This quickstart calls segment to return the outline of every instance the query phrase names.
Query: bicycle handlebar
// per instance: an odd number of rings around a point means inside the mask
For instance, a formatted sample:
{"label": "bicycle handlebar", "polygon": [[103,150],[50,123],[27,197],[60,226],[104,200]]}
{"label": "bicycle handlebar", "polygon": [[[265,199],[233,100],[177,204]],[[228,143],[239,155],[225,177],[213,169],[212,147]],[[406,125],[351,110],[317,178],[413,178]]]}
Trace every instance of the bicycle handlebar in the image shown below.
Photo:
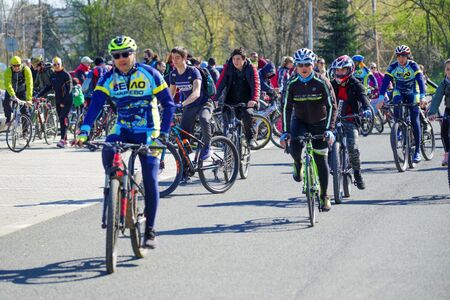
{"label": "bicycle handlebar", "polygon": [[292,140],[307,141],[314,140],[318,140],[320,139],[322,140],[326,137],[322,134],[316,135],[312,135],[311,133],[307,133],[302,136],[301,136],[294,138],[290,139]]}
{"label": "bicycle handlebar", "polygon": [[115,142],[85,142],[84,144],[87,148],[92,149],[98,149],[101,147],[114,147],[118,148],[120,152],[125,152],[129,150],[132,150],[140,152],[142,150],[162,150],[166,149],[166,145],[157,145],[135,144],[131,143]]}

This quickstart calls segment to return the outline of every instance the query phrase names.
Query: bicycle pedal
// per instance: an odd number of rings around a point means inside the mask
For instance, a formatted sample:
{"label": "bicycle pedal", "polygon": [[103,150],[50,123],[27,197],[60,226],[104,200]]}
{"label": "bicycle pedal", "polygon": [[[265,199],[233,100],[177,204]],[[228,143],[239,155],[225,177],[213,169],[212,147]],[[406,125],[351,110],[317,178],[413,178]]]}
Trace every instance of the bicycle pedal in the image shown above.
{"label": "bicycle pedal", "polygon": [[106,229],[107,228],[107,224],[103,223],[102,222],[101,227],[102,229]]}

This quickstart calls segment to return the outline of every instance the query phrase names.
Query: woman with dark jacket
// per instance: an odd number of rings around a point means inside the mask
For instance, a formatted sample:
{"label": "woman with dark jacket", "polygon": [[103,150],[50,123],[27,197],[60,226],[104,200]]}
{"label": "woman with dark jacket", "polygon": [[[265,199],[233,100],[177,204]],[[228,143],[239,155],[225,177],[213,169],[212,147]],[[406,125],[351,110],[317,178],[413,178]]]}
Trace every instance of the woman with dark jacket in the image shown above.
{"label": "woman with dark jacket", "polygon": [[[363,114],[366,117],[370,117],[371,113],[369,100],[362,83],[357,79],[353,75],[355,69],[355,65],[352,59],[348,55],[338,57],[332,64],[330,72],[334,73],[334,78],[331,83],[335,93],[338,105],[338,116],[343,117],[347,115],[358,114],[360,105],[364,109]],[[360,154],[357,143],[358,134],[357,121],[355,118],[346,118],[341,121],[344,124],[345,132],[347,139],[347,146],[349,154],[349,159],[354,172],[354,176],[358,189],[365,189],[365,184],[361,175],[361,167]]]}
{"label": "woman with dark jacket", "polygon": [[68,116],[72,106],[73,101],[71,93],[72,89],[72,79],[70,75],[63,67],[61,58],[57,57],[52,60],[54,72],[50,78],[51,84],[46,87],[40,94],[43,94],[52,89],[55,91],[56,108],[60,123],[61,133],[61,140],[57,144],[57,148],[64,148],[67,143],[67,137],[66,133],[68,124]]}
{"label": "woman with dark jacket", "polygon": [[[224,66],[218,81],[216,85],[217,87],[216,99],[219,99],[219,104],[236,105],[242,103],[246,104],[246,108],[236,108],[236,117],[243,120],[245,136],[251,148],[256,147],[256,143],[254,139],[254,133],[252,127],[252,117],[254,108],[257,108],[260,96],[260,81],[257,69],[246,56],[246,52],[243,48],[239,48],[232,51],[229,61]],[[230,115],[229,110],[225,107],[223,111],[224,121],[224,128],[226,128]]]}

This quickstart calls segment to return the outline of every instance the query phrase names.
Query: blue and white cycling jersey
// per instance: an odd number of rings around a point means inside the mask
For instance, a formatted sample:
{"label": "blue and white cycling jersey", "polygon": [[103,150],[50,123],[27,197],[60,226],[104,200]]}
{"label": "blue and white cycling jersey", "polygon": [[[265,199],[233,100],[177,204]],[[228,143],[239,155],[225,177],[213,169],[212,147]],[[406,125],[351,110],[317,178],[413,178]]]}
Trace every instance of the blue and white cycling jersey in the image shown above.
{"label": "blue and white cycling jersey", "polygon": [[[93,123],[100,112],[107,99],[110,98],[117,110],[117,116],[116,125],[110,134],[118,134],[121,128],[125,128],[137,132],[150,132],[153,137],[157,137],[160,131],[168,133],[170,129],[171,118],[175,106],[166,83],[159,72],[157,70],[146,65],[137,63],[127,74],[121,73],[118,69],[114,69],[105,74],[100,80],[95,88],[92,100],[86,117],[81,128],[82,130],[89,131]],[[163,120],[161,124],[158,106],[158,100],[163,108]]]}
{"label": "blue and white cycling jersey", "polygon": [[380,95],[384,95],[389,84],[389,82],[393,81],[394,91],[394,96],[398,94],[411,95],[416,95],[420,93],[422,99],[425,94],[425,87],[422,73],[417,63],[409,59],[404,67],[397,62],[392,63],[387,70],[384,78],[382,87],[380,91]]}

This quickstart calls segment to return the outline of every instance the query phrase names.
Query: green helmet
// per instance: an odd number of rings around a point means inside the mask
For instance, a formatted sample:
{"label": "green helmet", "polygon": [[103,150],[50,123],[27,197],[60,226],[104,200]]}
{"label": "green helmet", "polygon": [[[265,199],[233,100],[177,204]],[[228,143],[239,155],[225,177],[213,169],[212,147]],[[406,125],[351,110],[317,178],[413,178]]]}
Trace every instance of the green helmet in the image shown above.
{"label": "green helmet", "polygon": [[31,63],[35,68],[39,63],[43,62],[43,58],[42,55],[38,55],[40,56],[34,57],[31,59]]}
{"label": "green helmet", "polygon": [[14,56],[11,58],[10,65],[21,65],[22,63],[21,58],[18,56]]}
{"label": "green helmet", "polygon": [[128,50],[135,51],[137,50],[137,46],[134,40],[131,38],[127,36],[118,36],[111,40],[111,41],[108,47],[108,49],[110,53],[118,51]]}

